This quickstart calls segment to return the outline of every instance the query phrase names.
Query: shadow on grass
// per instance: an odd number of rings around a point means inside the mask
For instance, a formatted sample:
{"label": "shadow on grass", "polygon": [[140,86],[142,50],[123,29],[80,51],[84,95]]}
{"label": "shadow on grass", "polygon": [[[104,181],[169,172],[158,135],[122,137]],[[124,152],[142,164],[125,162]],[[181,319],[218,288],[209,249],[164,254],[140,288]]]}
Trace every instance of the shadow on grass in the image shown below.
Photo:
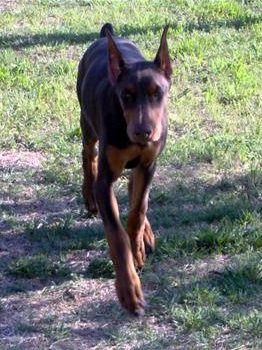
{"label": "shadow on grass", "polygon": [[[195,22],[188,22],[183,25],[183,31],[186,32],[200,31],[209,32],[217,28],[235,28],[236,30],[258,23],[262,22],[262,15],[257,15],[245,14],[238,18],[220,20],[216,20],[204,21],[199,19]],[[163,29],[164,25],[152,24],[152,26],[144,27],[134,27],[129,25],[125,25],[119,29],[122,36],[141,34],[148,32],[152,32],[157,33]],[[176,22],[169,21],[169,27],[175,30],[179,28],[179,26]]]}
{"label": "shadow on grass", "polygon": [[[181,170],[169,174],[173,179],[167,188],[164,184],[156,184],[152,190],[149,209],[149,216],[153,225],[156,229],[185,225],[194,225],[203,223],[208,224],[216,224],[226,219],[232,222],[241,218],[245,212],[249,212],[262,213],[262,204],[260,200],[262,188],[262,173],[258,170],[253,170],[243,175],[223,177],[214,183],[198,178],[193,169],[187,171]],[[204,174],[209,170],[203,169]]]}
{"label": "shadow on grass", "polygon": [[[159,240],[155,258],[161,260],[161,256],[178,257],[177,252],[183,254],[197,254],[192,256],[206,256],[215,252],[223,253],[232,247],[232,251],[239,252],[245,250],[247,245],[256,249],[261,245],[261,238],[257,235],[255,217],[261,210],[260,198],[262,185],[262,173],[254,171],[238,177],[223,178],[213,183],[208,180],[198,178],[195,167],[191,167],[189,172],[184,169],[167,168],[165,175],[170,180],[167,184],[163,181],[154,186],[151,192],[149,216],[153,229],[158,230]],[[66,192],[64,187],[56,184],[57,188],[55,194],[51,192],[48,184],[40,183],[43,188],[41,198],[37,197],[28,201],[19,201],[19,192],[10,193],[8,197],[3,196],[2,208],[5,217],[1,224],[7,227],[1,238],[0,248],[3,253],[0,257],[0,270],[6,274],[8,266],[24,256],[29,259],[34,256],[44,254],[51,262],[61,255],[76,251],[87,250],[101,252],[107,250],[107,243],[104,236],[104,230],[100,220],[84,217],[79,208],[83,204],[72,200],[72,191]],[[127,207],[127,193],[121,185],[118,191],[120,207]],[[99,271],[103,271],[106,263],[95,265],[95,275],[99,278]],[[15,293],[21,291],[17,285],[6,289],[5,293]],[[29,283],[25,290],[36,289],[35,285]],[[47,275],[47,279],[43,282],[48,285],[48,278],[56,277]],[[57,283],[63,282],[64,278],[60,276]],[[59,197],[63,204],[55,204]],[[28,186],[28,192],[32,185],[32,178]],[[70,273],[66,273],[65,279],[70,278]],[[19,174],[24,187],[23,176]],[[244,221],[238,226],[238,220]],[[163,167],[161,174],[166,171]],[[251,218],[246,217],[250,212]],[[39,214],[36,220],[35,213]],[[123,217],[125,222],[126,213]],[[27,218],[26,223],[23,216]]]}
{"label": "shadow on grass", "polygon": [[[90,332],[94,334],[94,340],[97,335],[97,340],[103,342],[107,341],[107,345],[115,346],[121,348],[122,343],[130,342],[130,344],[138,344],[133,349],[160,349],[160,346],[168,345],[172,344],[172,338],[170,338],[166,335],[157,334],[154,329],[151,333],[150,325],[148,325],[146,320],[140,319],[130,314],[121,308],[118,302],[111,300],[98,300],[97,302],[86,305],[85,303],[81,305],[76,312],[80,319],[86,324],[86,328],[77,328],[72,330],[72,333],[80,337],[84,340],[90,338]],[[88,325],[95,322],[98,328],[90,328]],[[153,343],[151,338],[155,336],[155,340]],[[98,341],[94,344],[99,346]]]}
{"label": "shadow on grass", "polygon": [[[38,46],[53,46],[65,43],[72,45],[82,44],[90,42],[98,38],[99,36],[99,29],[97,32],[83,33],[77,33],[59,32],[28,35],[7,35],[0,37],[0,48],[12,48],[16,50],[29,47]],[[186,23],[183,27],[183,31],[186,32],[200,31],[209,32],[217,28],[234,28],[238,30],[244,27],[261,22],[262,16],[247,14],[238,18],[234,18],[229,20],[207,21],[198,20],[197,22],[192,22]],[[163,29],[164,25],[155,25],[145,27],[136,27],[128,25],[122,26],[117,34],[124,36],[143,34],[150,32],[157,33]],[[178,28],[178,24],[170,22],[169,26],[175,30]]]}
{"label": "shadow on grass", "polygon": [[[198,276],[198,272],[195,272],[195,277],[191,283],[185,280],[178,286],[174,287],[172,284],[166,285],[163,291],[161,285],[158,294],[157,303],[162,300],[161,304],[165,311],[171,310],[171,303],[177,306],[182,305],[189,307],[227,306],[231,303],[231,309],[236,311],[241,307],[246,308],[248,301],[251,305],[256,299],[259,303],[262,282],[261,267],[260,268],[261,254],[260,252],[252,254],[243,254],[237,258],[229,259],[221,266],[214,270],[210,270],[202,276]],[[164,273],[166,279],[172,279],[177,272],[170,270]]]}
{"label": "shadow on grass", "polygon": [[[83,227],[79,228],[65,226],[50,227],[46,226],[38,229],[33,229],[27,228],[23,234],[23,241],[19,240],[11,244],[21,244],[21,251],[18,250],[18,257],[12,250],[8,254],[0,257],[0,271],[7,277],[4,284],[0,283],[0,296],[6,296],[22,292],[33,291],[54,285],[58,286],[66,281],[73,280],[77,275],[89,279],[101,278],[110,279],[114,278],[114,272],[112,262],[107,256],[108,245],[105,239],[102,225],[98,224],[88,228]],[[73,256],[67,261],[63,258],[68,254]],[[73,268],[74,264],[80,267]],[[80,259],[76,263],[75,259]],[[71,258],[73,264],[71,267]],[[80,253],[83,250],[84,254]]]}
{"label": "shadow on grass", "polygon": [[[101,224],[84,225],[83,223],[74,226],[65,220],[61,223],[45,224],[41,227],[41,222],[33,222],[28,224],[25,228],[23,232],[19,234],[17,238],[13,236],[12,239],[3,237],[2,244],[11,247],[10,251],[3,249],[4,254],[0,257],[0,271],[6,275],[7,281],[4,286],[0,290],[0,295],[5,296],[22,292],[41,289],[45,286],[58,285],[72,279],[74,275],[70,265],[63,258],[64,254],[71,253],[75,251],[106,251],[107,245],[104,235],[103,228]],[[92,265],[91,276],[89,269],[80,273],[89,278],[94,278],[95,273],[107,273],[106,277],[109,278],[112,274],[109,277],[109,267],[105,270],[105,265],[111,263],[107,259],[101,260],[100,266],[95,266],[100,262],[93,259],[91,263],[85,258],[84,264]]]}
{"label": "shadow on grass", "polygon": [[199,20],[197,23],[188,23],[185,27],[185,31],[187,31],[191,32],[196,30],[200,31],[209,32],[217,28],[234,28],[237,30],[258,23],[260,23],[262,19],[262,16],[258,16],[250,15],[247,14],[242,16],[238,18],[234,18],[229,20],[225,19],[226,20],[220,20],[207,22]]}
{"label": "shadow on grass", "polygon": [[12,48],[18,50],[22,48],[26,48],[36,46],[54,46],[59,45],[65,43],[72,45],[76,45],[90,42],[98,38],[98,33],[79,33],[55,32],[55,33],[26,35],[9,35],[0,37],[0,48]]}
{"label": "shadow on grass", "polygon": [[[202,331],[201,327],[213,326],[218,327],[222,325],[230,325],[231,320],[240,312],[246,312],[247,303],[259,302],[258,292],[261,287],[262,282],[259,262],[261,257],[257,256],[252,258],[248,257],[242,261],[228,262],[222,268],[194,279],[193,282],[183,281],[179,286],[168,283],[163,280],[159,282],[159,286],[155,289],[153,294],[147,298],[149,303],[146,313],[147,317],[161,317],[164,324],[167,320],[171,327],[173,326],[178,337],[187,332]],[[146,323],[139,323],[136,319],[120,308],[119,304],[113,300],[102,300],[98,299],[97,302],[84,304],[79,307],[77,313],[80,319],[88,325],[91,321],[100,324],[106,324],[107,326],[103,328],[103,332],[99,332],[99,339],[120,342],[130,336],[130,341],[137,341],[140,339],[143,343],[143,349],[156,349],[161,347],[155,347],[151,343],[154,334],[150,333],[147,340]],[[167,280],[171,280],[178,272],[173,266],[169,266],[170,270],[163,272],[159,278],[163,277]],[[156,334],[155,344],[160,345],[172,345],[172,339],[167,337],[160,337]],[[76,330],[74,332],[84,338],[88,335],[89,328]],[[145,278],[144,285],[147,285],[147,273],[145,273]],[[224,311],[230,309],[231,315]],[[125,327],[129,330],[128,334],[125,333]]]}

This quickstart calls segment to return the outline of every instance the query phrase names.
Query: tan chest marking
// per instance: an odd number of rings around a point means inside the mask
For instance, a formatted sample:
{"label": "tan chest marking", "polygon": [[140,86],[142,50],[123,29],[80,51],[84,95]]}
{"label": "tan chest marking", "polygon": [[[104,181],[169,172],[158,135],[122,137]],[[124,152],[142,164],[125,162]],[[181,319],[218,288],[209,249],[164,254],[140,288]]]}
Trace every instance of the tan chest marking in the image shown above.
{"label": "tan chest marking", "polygon": [[138,157],[140,157],[142,164],[148,165],[156,158],[159,153],[160,149],[160,145],[154,145],[144,148],[134,145],[127,148],[123,150],[117,148],[111,145],[107,146],[106,154],[110,169],[114,175],[114,179],[117,179],[121,174],[127,162],[132,160]]}

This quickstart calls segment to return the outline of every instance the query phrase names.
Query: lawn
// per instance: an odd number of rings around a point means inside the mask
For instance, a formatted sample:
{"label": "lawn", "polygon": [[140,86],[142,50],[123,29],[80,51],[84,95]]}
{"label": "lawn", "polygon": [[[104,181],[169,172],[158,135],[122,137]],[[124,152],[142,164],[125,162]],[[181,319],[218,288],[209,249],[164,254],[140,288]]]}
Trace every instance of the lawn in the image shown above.
{"label": "lawn", "polygon": [[[262,5],[260,0],[133,0],[66,0],[0,1],[0,291],[0,349],[32,350],[39,349],[133,349],[262,349],[262,250]],[[79,109],[75,90],[78,61],[88,45],[97,37],[102,24],[112,22],[117,33],[134,41],[148,59],[154,59],[164,24],[169,23],[168,43],[174,64],[169,104],[169,133],[166,149],[160,158],[150,197],[149,217],[157,238],[157,247],[140,274],[148,306],[144,318],[132,318],[118,305],[114,288],[114,275],[101,220],[87,216],[81,195],[81,133],[79,125]],[[127,215],[127,172],[115,185],[124,223]]]}

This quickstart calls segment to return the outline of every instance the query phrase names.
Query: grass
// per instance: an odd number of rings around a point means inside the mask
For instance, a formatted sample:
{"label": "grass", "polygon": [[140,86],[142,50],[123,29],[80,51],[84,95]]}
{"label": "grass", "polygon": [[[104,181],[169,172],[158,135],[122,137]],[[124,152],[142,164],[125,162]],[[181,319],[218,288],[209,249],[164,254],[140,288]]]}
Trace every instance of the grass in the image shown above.
{"label": "grass", "polygon": [[261,250],[262,245],[261,234],[261,217],[256,215],[254,217],[248,213],[243,213],[242,218],[233,222],[225,218],[220,225],[210,225],[206,228],[199,229],[187,236],[184,234],[177,235],[171,234],[160,238],[158,242],[158,247],[156,253],[159,257],[164,259],[167,256],[186,256],[191,255],[197,258],[212,254],[239,254],[245,252],[248,248],[252,251]]}
{"label": "grass", "polygon": [[91,263],[90,263],[86,272],[86,275],[91,278],[113,278],[114,276],[114,272],[112,263],[110,260],[102,259],[93,259]]}
{"label": "grass", "polygon": [[48,278],[54,276],[63,277],[68,276],[69,272],[68,268],[61,266],[61,264],[52,263],[47,256],[41,254],[36,256],[30,257],[23,257],[11,263],[9,267],[9,273],[17,277],[30,278]]}
{"label": "grass", "polygon": [[52,249],[60,250],[61,252],[70,250],[89,249],[87,250],[98,249],[105,249],[107,244],[102,231],[102,228],[94,225],[89,228],[88,233],[85,227],[75,227],[75,219],[70,214],[57,222],[50,224],[40,221],[31,222],[26,226],[25,231],[31,241],[37,243],[42,251],[47,253]]}
{"label": "grass", "polygon": [[[99,0],[33,1],[21,0],[0,5],[0,49],[0,188],[0,238],[0,289],[2,298],[0,308],[0,349],[44,349],[52,346],[85,349],[125,348],[136,349],[260,349],[262,328],[261,314],[262,178],[262,135],[261,94],[262,10],[260,1],[217,0],[141,1],[136,2]],[[79,110],[75,89],[78,62],[85,49],[97,36],[102,24],[112,21],[116,32],[136,42],[147,59],[154,59],[165,22],[170,24],[168,42],[174,65],[169,107],[169,135],[166,149],[161,157],[151,193],[148,215],[157,237],[157,248],[140,274],[148,303],[147,315],[142,319],[131,319],[116,303],[112,268],[101,220],[87,217],[80,192],[82,178],[80,157],[81,147],[81,133],[79,125]],[[127,173],[115,186],[119,200],[123,221],[127,218]]]}

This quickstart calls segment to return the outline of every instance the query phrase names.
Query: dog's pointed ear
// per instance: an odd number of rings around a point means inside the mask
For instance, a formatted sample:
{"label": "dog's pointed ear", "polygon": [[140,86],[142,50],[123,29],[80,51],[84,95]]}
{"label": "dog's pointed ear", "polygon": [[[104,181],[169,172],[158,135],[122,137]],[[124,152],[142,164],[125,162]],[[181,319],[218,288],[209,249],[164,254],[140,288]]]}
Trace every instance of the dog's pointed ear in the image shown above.
{"label": "dog's pointed ear", "polygon": [[172,66],[168,48],[167,41],[167,37],[168,25],[166,25],[162,34],[160,45],[156,56],[154,62],[158,68],[162,70],[164,73],[167,79],[170,80],[171,78],[172,70]]}
{"label": "dog's pointed ear", "polygon": [[106,34],[108,42],[108,76],[109,80],[112,85],[115,85],[119,76],[121,73],[124,66],[124,61],[120,52],[115,42],[112,37],[111,33],[107,30],[106,29]]}

